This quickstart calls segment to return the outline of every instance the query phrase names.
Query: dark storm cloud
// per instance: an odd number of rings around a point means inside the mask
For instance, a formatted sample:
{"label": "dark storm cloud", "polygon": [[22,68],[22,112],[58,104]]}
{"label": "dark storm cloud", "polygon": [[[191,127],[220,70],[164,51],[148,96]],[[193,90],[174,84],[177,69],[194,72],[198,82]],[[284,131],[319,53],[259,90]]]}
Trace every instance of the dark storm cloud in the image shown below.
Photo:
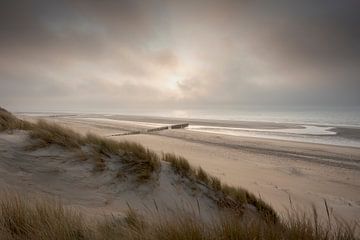
{"label": "dark storm cloud", "polygon": [[61,1],[43,0],[19,1],[3,0],[0,9],[0,102],[14,109],[30,109],[27,105],[36,105],[40,109],[56,107],[65,109],[78,108],[98,109],[105,105],[109,108],[140,106],[177,107],[215,105],[281,104],[292,105],[301,104],[360,105],[360,98],[357,92],[360,87],[360,27],[359,1],[214,1],[210,0],[188,1],[110,1],[73,1],[67,0]]}

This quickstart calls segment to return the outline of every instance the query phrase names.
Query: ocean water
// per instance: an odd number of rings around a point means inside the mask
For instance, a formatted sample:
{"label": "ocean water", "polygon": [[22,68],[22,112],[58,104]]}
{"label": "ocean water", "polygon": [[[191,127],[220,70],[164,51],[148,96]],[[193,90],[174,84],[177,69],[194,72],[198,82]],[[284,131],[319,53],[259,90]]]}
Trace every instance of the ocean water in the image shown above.
{"label": "ocean water", "polygon": [[[300,110],[285,110],[280,111],[264,109],[254,109],[240,110],[230,110],[226,109],[216,110],[212,109],[208,110],[174,110],[161,112],[151,111],[147,112],[143,111],[140,113],[131,113],[128,115],[141,115],[180,118],[184,118],[184,123],[188,119],[195,119],[243,121],[255,122],[259,123],[263,122],[278,123],[290,123],[291,127],[271,129],[262,128],[261,124],[257,124],[259,128],[230,127],[222,126],[218,124],[212,126],[208,124],[204,125],[193,123],[186,129],[187,131],[202,132],[243,137],[251,137],[301,142],[353,147],[360,148],[360,129],[360,115],[360,109],[322,110],[324,109]],[[344,127],[349,128],[359,133],[359,137],[353,137],[341,136],[335,131],[337,127]],[[163,126],[168,124],[137,122],[132,122],[149,128]],[[113,114],[103,116],[111,117]]]}
{"label": "ocean water", "polygon": [[214,126],[202,126],[190,125],[188,129],[189,131],[202,132],[226,135],[232,136],[245,137],[251,137],[269,139],[281,140],[298,142],[311,143],[331,145],[338,146],[343,146],[360,148],[360,139],[349,138],[340,136],[338,136],[336,132],[332,130],[335,128],[331,127],[323,127],[307,125],[301,125],[301,129],[296,128],[272,129],[236,128],[230,128]]}
{"label": "ocean water", "polygon": [[181,118],[204,119],[224,120],[245,121],[264,122],[287,123],[336,126],[360,127],[360,106],[358,107],[333,109],[319,108],[295,109],[280,110],[275,108],[260,107],[232,108],[226,108],[178,109],[160,109],[148,108],[142,109],[138,108],[128,109],[124,109],[120,108],[116,110],[97,111],[85,112],[81,110],[77,111],[51,112],[16,112],[19,114],[23,114],[35,116],[44,116],[62,114],[67,114],[71,115],[76,114],[82,115],[93,114],[102,114],[103,116],[126,115],[147,116],[164,117]]}
{"label": "ocean water", "polygon": [[278,110],[258,109],[253,109],[241,110],[199,111],[193,111],[183,112],[184,116],[192,118],[211,119],[241,121],[259,122],[282,123],[288,123],[295,124],[293,128],[268,129],[258,128],[233,128],[218,126],[201,126],[191,125],[187,130],[194,131],[221,134],[235,136],[264,138],[291,141],[313,143],[333,145],[341,146],[360,147],[360,136],[356,137],[340,136],[334,131],[338,127],[344,127],[353,129],[349,131],[357,131],[360,127],[360,109],[355,108],[351,109],[329,110],[318,109],[302,110]]}
{"label": "ocean water", "polygon": [[130,113],[130,115],[141,115],[167,117],[198,119],[229,120],[234,121],[264,122],[277,123],[288,123],[295,124],[293,128],[274,129],[252,128],[231,128],[223,126],[204,126],[191,124],[187,130],[190,131],[203,132],[228,135],[234,136],[263,138],[312,143],[325,144],[341,146],[360,147],[360,135],[358,138],[354,137],[339,136],[334,129],[337,127],[344,127],[354,129],[360,129],[360,108],[334,109],[289,109],[285,110],[271,109],[260,107],[252,107],[244,109],[231,109],[227,108],[217,109],[209,109],[156,111],[147,110],[136,113]]}
{"label": "ocean water", "polygon": [[360,127],[360,106],[359,108],[332,110],[315,109],[299,110],[270,110],[265,108],[243,109],[226,109],[184,110],[176,110],[162,115],[167,116],[190,118],[211,119],[225,120],[244,121],[264,122],[283,123],[309,124],[313,125],[334,126]]}
{"label": "ocean water", "polygon": [[[178,118],[191,119],[199,119],[222,120],[240,121],[276,123],[289,123],[294,124],[294,127],[287,127],[275,129],[267,129],[261,128],[259,123],[259,128],[239,128],[222,126],[218,124],[213,126],[207,124],[206,126],[191,124],[186,131],[203,132],[243,137],[252,137],[283,140],[290,141],[325,144],[341,146],[347,146],[360,148],[360,108],[344,109],[300,109],[282,110],[252,107],[245,109],[232,109],[226,108],[222,109],[170,110],[139,109],[123,110],[102,113],[102,118],[111,118],[117,115],[129,115],[146,116]],[[350,131],[354,131],[354,136],[338,135],[335,130],[338,127],[343,127],[350,128]],[[132,122],[132,123],[151,128],[166,125],[152,122],[142,122]],[[88,115],[83,113],[78,115],[80,117]],[[118,122],[124,120],[114,120]]]}

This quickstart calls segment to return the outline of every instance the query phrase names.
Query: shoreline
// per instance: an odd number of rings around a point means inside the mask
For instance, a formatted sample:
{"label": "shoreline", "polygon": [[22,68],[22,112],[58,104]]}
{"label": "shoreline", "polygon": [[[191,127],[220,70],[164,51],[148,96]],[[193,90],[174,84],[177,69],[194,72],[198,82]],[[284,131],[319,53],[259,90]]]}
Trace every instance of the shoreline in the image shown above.
{"label": "shoreline", "polygon": [[353,148],[360,148],[360,126],[339,126],[327,124],[308,124],[268,122],[250,121],[219,120],[161,117],[118,115],[84,114],[60,114],[56,115],[49,114],[45,115],[18,115],[19,117],[32,118],[64,119],[71,121],[91,122],[91,124],[95,122],[100,123],[106,121],[105,125],[108,127],[110,121],[114,121],[114,126],[123,125],[127,127],[119,129],[124,132],[128,131],[141,130],[148,128],[155,128],[160,126],[187,123],[191,126],[186,130],[217,134],[228,135],[239,137],[256,138],[261,139],[287,141],[303,143],[318,144],[334,146],[341,146]]}
{"label": "shoreline", "polygon": [[270,129],[274,129],[287,127],[292,127],[304,125],[309,125],[316,126],[340,128],[360,129],[360,122],[355,124],[341,123],[320,123],[316,121],[300,121],[282,120],[284,121],[276,120],[253,120],[243,119],[225,118],[207,117],[209,118],[201,117],[178,117],[174,116],[152,115],[106,113],[88,113],[66,112],[14,112],[14,115],[21,116],[60,118],[62,117],[85,118],[90,117],[99,118],[104,117],[108,119],[137,121],[138,120],[145,120],[149,122],[160,123],[167,123],[170,121],[173,123],[181,123],[185,121],[194,124],[214,126],[237,127],[243,127],[261,126]]}

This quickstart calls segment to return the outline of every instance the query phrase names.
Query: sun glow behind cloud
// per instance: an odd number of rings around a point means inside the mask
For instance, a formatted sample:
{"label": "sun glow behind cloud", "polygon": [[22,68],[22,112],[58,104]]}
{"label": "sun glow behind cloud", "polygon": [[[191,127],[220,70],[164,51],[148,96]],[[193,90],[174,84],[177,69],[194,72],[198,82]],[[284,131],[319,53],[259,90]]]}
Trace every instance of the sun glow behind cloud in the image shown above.
{"label": "sun glow behind cloud", "polygon": [[211,0],[189,1],[108,1],[104,2],[74,1],[51,2],[33,0],[20,4],[16,0],[7,2],[0,10],[0,53],[0,95],[2,103],[11,108],[18,109],[26,104],[43,109],[90,108],[94,110],[105,107],[110,108],[149,106],[160,108],[172,108],[256,105],[300,105],[329,104],[360,105],[360,96],[357,91],[360,87],[359,51],[360,33],[356,26],[360,19],[355,9],[360,9],[359,1],[324,2],[302,1],[295,4],[264,1],[253,2],[237,0],[215,1]]}

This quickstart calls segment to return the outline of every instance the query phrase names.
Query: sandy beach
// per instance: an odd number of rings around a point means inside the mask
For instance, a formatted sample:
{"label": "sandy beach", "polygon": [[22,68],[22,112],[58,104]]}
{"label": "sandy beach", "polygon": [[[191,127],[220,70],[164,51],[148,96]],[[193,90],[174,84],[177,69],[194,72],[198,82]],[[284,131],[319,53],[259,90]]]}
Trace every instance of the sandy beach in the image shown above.
{"label": "sandy beach", "polygon": [[[125,139],[138,142],[158,152],[168,152],[185,156],[193,166],[200,166],[226,183],[247,189],[267,201],[279,212],[285,214],[287,209],[291,206],[309,210],[314,203],[321,216],[325,215],[324,199],[325,199],[335,215],[348,221],[359,220],[360,216],[360,148],[329,145],[248,137],[231,136],[227,135],[192,131],[184,129],[162,131],[157,133],[110,137],[114,139]],[[148,129],[161,124],[185,122],[183,119],[147,118],[124,116],[77,116],[64,115],[52,116],[27,116],[21,115],[21,117],[31,121],[35,121],[40,118],[59,123],[82,133],[92,132],[104,136],[136,130]],[[270,129],[302,127],[286,124],[218,121],[208,120],[189,120],[190,124],[207,124],[234,127],[241,127]],[[353,134],[353,131],[347,131]]]}

